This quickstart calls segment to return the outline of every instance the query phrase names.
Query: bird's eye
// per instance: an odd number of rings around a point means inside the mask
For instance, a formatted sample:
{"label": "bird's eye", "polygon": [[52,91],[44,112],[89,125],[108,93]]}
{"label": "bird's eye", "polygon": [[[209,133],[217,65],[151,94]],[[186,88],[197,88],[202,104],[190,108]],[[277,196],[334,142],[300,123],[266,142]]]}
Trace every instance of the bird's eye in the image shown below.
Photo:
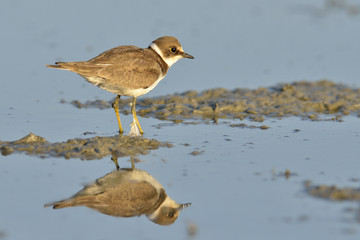
{"label": "bird's eye", "polygon": [[175,53],[177,49],[174,47],[169,50],[173,53]]}
{"label": "bird's eye", "polygon": [[168,216],[172,218],[174,215],[174,213],[173,212],[169,212],[168,215]]}

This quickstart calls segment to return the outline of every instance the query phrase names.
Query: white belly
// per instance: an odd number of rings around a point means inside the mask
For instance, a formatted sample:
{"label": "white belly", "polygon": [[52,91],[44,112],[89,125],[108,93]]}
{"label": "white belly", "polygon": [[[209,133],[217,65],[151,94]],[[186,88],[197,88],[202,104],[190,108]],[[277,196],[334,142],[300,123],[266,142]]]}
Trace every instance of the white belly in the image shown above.
{"label": "white belly", "polygon": [[142,88],[138,89],[123,89],[121,92],[123,93],[121,94],[118,93],[118,95],[130,96],[137,97],[145,94],[149,92],[154,89],[157,85],[164,77],[161,77],[158,79],[151,85],[147,88],[146,89]]}
{"label": "white belly", "polygon": [[122,88],[120,87],[122,86],[111,86],[107,83],[105,79],[97,77],[89,77],[83,76],[85,79],[94,85],[100,88],[121,96],[128,96],[137,97],[143,95],[147,93],[156,87],[156,85],[165,77],[163,76],[159,77],[154,83],[147,88],[134,89]]}

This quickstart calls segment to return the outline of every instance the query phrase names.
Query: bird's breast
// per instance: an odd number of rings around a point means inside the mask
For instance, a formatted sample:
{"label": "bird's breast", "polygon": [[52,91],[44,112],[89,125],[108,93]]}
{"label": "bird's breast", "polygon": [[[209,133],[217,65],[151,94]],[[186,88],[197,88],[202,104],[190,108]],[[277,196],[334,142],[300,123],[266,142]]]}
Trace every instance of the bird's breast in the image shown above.
{"label": "bird's breast", "polygon": [[149,92],[154,89],[157,85],[164,77],[165,76],[160,76],[157,80],[153,82],[150,86],[142,88],[136,89],[124,89],[122,94],[119,95],[130,96],[137,97],[145,94]]}

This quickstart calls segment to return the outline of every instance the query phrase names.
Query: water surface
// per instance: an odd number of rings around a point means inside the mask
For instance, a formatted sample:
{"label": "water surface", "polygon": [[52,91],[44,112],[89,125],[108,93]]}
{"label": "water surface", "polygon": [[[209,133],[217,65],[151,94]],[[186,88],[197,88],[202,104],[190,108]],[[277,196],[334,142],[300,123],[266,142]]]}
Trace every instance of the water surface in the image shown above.
{"label": "water surface", "polygon": [[[269,87],[281,82],[290,83],[300,80],[314,81],[325,78],[337,83],[344,83],[355,88],[359,87],[360,18],[356,1],[244,1],[145,1],[138,2],[106,1],[21,1],[3,0],[0,4],[1,45],[0,112],[0,141],[14,141],[32,132],[52,142],[63,142],[69,139],[90,137],[83,134],[90,132],[95,136],[112,137],[116,135],[116,120],[112,109],[76,108],[60,101],[111,100],[114,96],[87,83],[74,73],[49,70],[44,66],[59,60],[68,61],[87,60],[112,47],[125,44],[132,44],[145,47],[153,40],[162,35],[172,35],[178,37],[185,51],[195,56],[195,61],[180,61],[171,68],[167,76],[146,98],[194,90],[199,91],[219,87],[227,89]],[[43,204],[68,197],[78,191],[82,186],[114,170],[110,155],[99,160],[86,161],[51,157],[29,156],[23,153],[14,153],[0,158],[0,187],[1,193],[0,239],[193,239],[277,239],[358,239],[360,235],[359,217],[359,204],[355,201],[336,202],[309,196],[303,182],[309,180],[314,184],[323,184],[357,188],[359,184],[359,118],[354,114],[343,118],[343,122],[303,120],[299,117],[267,118],[261,123],[245,120],[220,119],[218,123],[176,124],[151,117],[139,119],[145,132],[143,137],[173,144],[172,148],[161,147],[139,157],[137,167],[148,172],[162,184],[170,196],[180,202],[192,202],[191,206],[183,210],[175,224],[167,227],[158,226],[143,217],[117,218],[101,214],[84,207],[55,210],[43,208]],[[250,125],[267,125],[269,129],[230,127],[243,123]],[[118,159],[121,167],[130,167],[129,157]],[[122,115],[123,125],[130,129],[131,117]]]}

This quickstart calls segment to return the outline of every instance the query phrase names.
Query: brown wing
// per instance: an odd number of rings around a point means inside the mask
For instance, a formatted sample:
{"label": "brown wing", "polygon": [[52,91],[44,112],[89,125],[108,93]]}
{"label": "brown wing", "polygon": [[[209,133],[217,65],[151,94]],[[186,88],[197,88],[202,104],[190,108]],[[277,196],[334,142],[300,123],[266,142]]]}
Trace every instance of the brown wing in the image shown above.
{"label": "brown wing", "polygon": [[97,63],[102,63],[117,62],[117,59],[119,55],[123,54],[128,52],[141,51],[141,48],[135,46],[129,45],[127,46],[119,46],[108,50],[89,60],[88,62]]}
{"label": "brown wing", "polygon": [[128,183],[119,185],[118,187],[105,189],[107,190],[103,192],[95,195],[88,195],[80,196],[61,201],[48,204],[44,206],[53,206],[53,208],[60,208],[78,206],[85,206],[93,209],[105,214],[113,216],[124,217],[138,216],[142,214],[147,214],[157,203],[160,196],[156,189],[153,186],[146,182],[139,182],[141,183],[132,182]]}
{"label": "brown wing", "polygon": [[97,206],[87,206],[108,215],[125,217],[138,216],[149,213],[149,210],[154,208],[159,199],[159,194],[153,186],[146,182],[142,182],[138,183],[131,182],[121,187],[124,189],[117,189],[114,191],[109,191],[103,194],[97,195],[96,199],[100,204]]}
{"label": "brown wing", "polygon": [[158,61],[153,61],[158,57],[154,52],[149,49],[143,49],[132,46],[121,46],[109,50],[90,60],[85,62],[59,62],[54,65],[48,65],[48,67],[64,69],[72,71],[81,75],[86,78],[93,77],[103,79],[104,82],[99,84],[106,84],[111,89],[115,89],[120,87],[129,89],[146,88],[150,86],[154,82],[162,75],[162,70]]}

